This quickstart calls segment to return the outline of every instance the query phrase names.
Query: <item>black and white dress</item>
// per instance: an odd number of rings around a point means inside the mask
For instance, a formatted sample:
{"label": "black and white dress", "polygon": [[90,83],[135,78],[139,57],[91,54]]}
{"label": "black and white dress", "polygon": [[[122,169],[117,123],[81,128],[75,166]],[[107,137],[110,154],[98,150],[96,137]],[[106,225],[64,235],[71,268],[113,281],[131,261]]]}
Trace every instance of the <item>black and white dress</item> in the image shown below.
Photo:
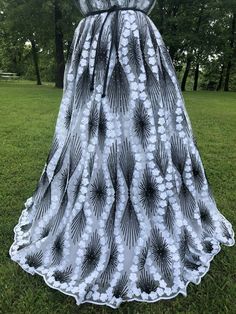
{"label": "black and white dress", "polygon": [[198,284],[209,269],[211,260],[221,249],[221,244],[233,247],[235,243],[232,225],[218,210],[204,169],[173,65],[160,33],[148,16],[155,4],[155,0],[76,0],[84,17],[76,28],[65,71],[63,94],[50,151],[34,194],[25,201],[25,207],[14,230],[15,237],[9,251],[12,260],[18,263],[27,272],[41,275],[49,286],[75,298],[78,305],[87,302],[118,308],[122,302],[135,300],[149,302],[173,298],[180,293],[186,296],[189,282]]}

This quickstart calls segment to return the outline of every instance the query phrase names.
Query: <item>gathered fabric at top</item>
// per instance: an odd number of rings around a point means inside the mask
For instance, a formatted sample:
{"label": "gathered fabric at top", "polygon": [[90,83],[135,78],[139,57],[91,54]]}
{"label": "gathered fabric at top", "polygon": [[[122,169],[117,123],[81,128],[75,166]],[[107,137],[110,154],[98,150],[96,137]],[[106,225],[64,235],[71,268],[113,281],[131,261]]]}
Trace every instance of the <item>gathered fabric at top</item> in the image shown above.
{"label": "gathered fabric at top", "polygon": [[[116,49],[116,58],[117,62],[119,60],[118,45],[117,33],[118,25],[118,17],[119,11],[123,11],[130,10],[142,12],[142,13],[147,14],[145,11],[134,7],[122,7],[115,5],[110,8],[106,10],[101,10],[90,12],[85,16],[88,17],[94,15],[105,13],[107,13],[106,17],[103,22],[99,33],[98,39],[97,48],[100,48],[101,39],[104,27],[108,18],[110,14],[115,12],[114,23],[113,25],[112,38],[111,46],[105,73],[102,97],[103,99],[106,95],[106,92],[108,77],[110,61],[112,53],[114,46]],[[94,85],[96,69],[98,54],[99,49],[96,49],[95,62],[92,77],[90,88],[91,91],[94,91]]]}

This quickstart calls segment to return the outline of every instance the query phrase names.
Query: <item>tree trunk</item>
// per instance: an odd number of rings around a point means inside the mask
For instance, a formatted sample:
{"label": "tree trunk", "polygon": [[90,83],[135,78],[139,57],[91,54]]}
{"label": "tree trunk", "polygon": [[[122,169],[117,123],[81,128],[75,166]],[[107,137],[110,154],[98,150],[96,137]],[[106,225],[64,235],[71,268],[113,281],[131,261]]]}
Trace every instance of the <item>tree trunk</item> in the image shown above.
{"label": "tree trunk", "polygon": [[224,89],[224,91],[229,91],[230,71],[231,73],[232,64],[231,60],[233,52],[235,40],[236,21],[236,15],[234,12],[232,20],[231,35],[230,45],[231,51],[231,55],[229,56],[229,60],[227,64],[225,80]]}
{"label": "tree trunk", "polygon": [[35,72],[37,81],[37,85],[42,85],[40,73],[38,61],[38,54],[35,41],[34,39],[30,39],[30,40],[32,47],[32,52],[33,60],[35,68]]}
{"label": "tree trunk", "polygon": [[62,17],[62,13],[58,3],[58,0],[55,0],[54,4],[55,22],[55,59],[56,63],[55,80],[55,87],[59,88],[63,88],[63,81],[64,77],[65,63],[63,45],[63,35],[62,30],[60,24]]}
{"label": "tree trunk", "polygon": [[216,90],[219,91],[222,89],[223,78],[224,70],[225,66],[224,65],[224,63],[221,67],[220,77],[219,80]]}
{"label": "tree trunk", "polygon": [[232,63],[230,60],[227,65],[226,72],[224,87],[224,91],[229,91],[229,85],[230,75],[232,64]]}
{"label": "tree trunk", "polygon": [[190,70],[192,61],[192,57],[190,56],[187,57],[187,62],[184,74],[182,80],[181,86],[181,90],[184,91],[186,90],[186,86],[187,80]]}
{"label": "tree trunk", "polygon": [[194,83],[193,90],[196,91],[197,91],[198,87],[199,72],[199,63],[197,63],[195,69],[194,79]]}
{"label": "tree trunk", "polygon": [[[193,49],[191,49],[187,57],[187,62],[185,70],[182,81],[181,86],[182,91],[185,91],[186,89],[186,85],[188,76],[191,68],[191,64],[193,60]],[[200,30],[200,28],[202,20],[202,15],[204,10],[204,6],[201,6],[200,12],[198,18],[196,28],[194,32],[195,34],[199,34]],[[195,77],[194,88],[196,82],[198,83],[199,68],[199,64],[198,63],[197,76],[196,78],[196,69],[195,72]],[[197,77],[197,81],[196,79]]]}

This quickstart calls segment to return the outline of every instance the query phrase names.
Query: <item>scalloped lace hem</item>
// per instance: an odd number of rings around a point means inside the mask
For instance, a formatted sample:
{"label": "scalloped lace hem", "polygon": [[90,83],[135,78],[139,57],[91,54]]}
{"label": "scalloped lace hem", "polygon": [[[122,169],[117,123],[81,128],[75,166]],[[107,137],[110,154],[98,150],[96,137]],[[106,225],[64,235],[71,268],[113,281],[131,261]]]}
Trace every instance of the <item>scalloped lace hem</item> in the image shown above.
{"label": "scalloped lace hem", "polygon": [[[66,295],[74,297],[77,305],[85,303],[89,303],[99,305],[105,305],[113,309],[118,309],[122,303],[135,301],[139,302],[154,303],[163,300],[173,299],[174,298],[181,294],[185,297],[187,297],[187,288],[190,282],[198,286],[201,282],[201,280],[208,272],[210,270],[211,262],[217,254],[219,254],[222,248],[222,245],[230,247],[235,245],[235,235],[232,226],[230,226],[231,242],[229,243],[223,243],[217,240],[216,239],[217,249],[213,254],[209,253],[210,257],[206,262],[205,267],[206,265],[205,271],[200,275],[199,275],[195,281],[191,280],[186,281],[182,290],[181,287],[178,291],[171,295],[167,296],[161,296],[150,299],[144,298],[139,298],[135,297],[131,297],[126,299],[112,297],[116,301],[112,304],[111,302],[99,302],[88,299],[83,298],[83,300],[79,298],[76,294],[70,293],[60,288],[50,284],[43,273],[43,269],[44,270],[47,270],[47,268],[42,268],[42,271],[38,271],[35,267],[25,267],[25,264],[14,258],[15,254],[13,252],[13,248],[18,244],[17,237],[19,235],[16,228],[22,225],[20,222],[23,215],[27,210],[27,204],[33,197],[29,197],[25,203],[25,208],[22,212],[18,220],[18,222],[13,229],[14,233],[14,241],[10,247],[9,254],[12,260],[18,264],[21,268],[27,272],[32,275],[38,274],[38,275],[42,276],[46,284],[51,288],[59,291]],[[155,292],[156,296],[159,293]]]}

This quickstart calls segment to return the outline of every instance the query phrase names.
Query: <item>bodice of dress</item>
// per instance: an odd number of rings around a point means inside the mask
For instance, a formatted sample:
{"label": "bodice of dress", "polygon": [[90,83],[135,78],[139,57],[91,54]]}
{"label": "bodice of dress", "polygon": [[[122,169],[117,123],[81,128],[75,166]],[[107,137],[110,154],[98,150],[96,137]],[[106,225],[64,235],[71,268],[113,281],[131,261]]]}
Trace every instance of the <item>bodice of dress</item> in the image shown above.
{"label": "bodice of dress", "polygon": [[110,8],[115,5],[119,6],[120,7],[128,7],[137,8],[142,10],[148,13],[150,13],[155,4],[156,0],[74,0],[83,15],[85,15],[91,12],[101,10],[105,10]]}

